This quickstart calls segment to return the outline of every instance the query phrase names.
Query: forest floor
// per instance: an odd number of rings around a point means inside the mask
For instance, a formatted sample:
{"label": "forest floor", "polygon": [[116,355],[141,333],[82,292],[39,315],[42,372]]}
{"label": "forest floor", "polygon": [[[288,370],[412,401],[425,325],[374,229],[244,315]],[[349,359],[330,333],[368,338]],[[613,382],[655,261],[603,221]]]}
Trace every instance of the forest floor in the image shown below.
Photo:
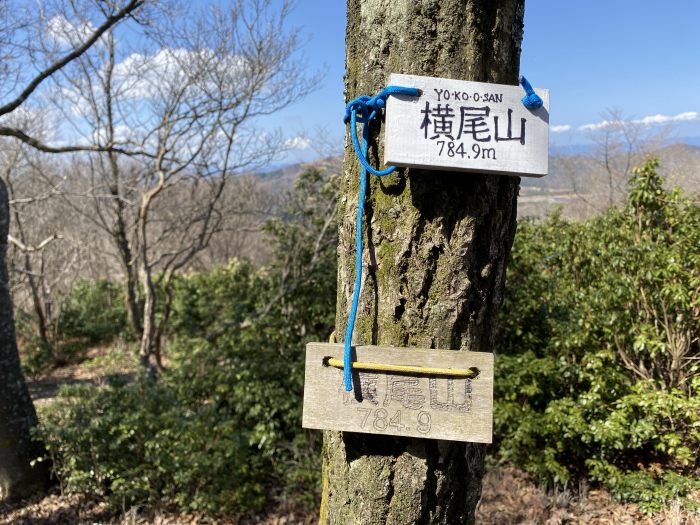
{"label": "forest floor", "polygon": [[[642,514],[635,505],[616,502],[606,491],[592,489],[580,497],[565,491],[549,493],[539,488],[524,472],[512,467],[504,466],[491,468],[485,478],[482,496],[477,515],[476,525],[700,525],[700,514],[688,514],[673,506],[665,512],[651,517]],[[79,495],[61,495],[56,492],[46,497],[24,502],[13,507],[0,505],[0,525],[193,525],[197,524],[226,525],[309,525],[318,523],[318,514],[288,501],[271,506],[262,513],[239,520],[224,518],[213,519],[195,515],[180,515],[158,510],[142,513],[136,507],[116,516],[104,504]]]}
{"label": "forest floor", "polygon": [[[513,466],[497,465],[489,469],[484,480],[482,496],[477,513],[476,525],[700,525],[700,512],[690,513],[681,511],[676,504],[665,512],[649,517],[640,512],[636,505],[616,502],[605,490],[587,490],[584,486],[573,492],[569,490],[544,491],[526,474]],[[276,502],[260,513],[242,519],[220,518],[216,519],[193,515],[174,514],[163,510],[142,511],[138,508],[124,509],[116,515],[104,503],[76,494],[61,494],[56,487],[48,496],[11,504],[0,504],[0,525],[192,525],[196,524],[227,525],[308,525],[318,523],[318,514],[290,501]],[[85,361],[53,370],[50,374],[30,380],[29,387],[36,405],[49,404],[57,393],[61,385],[81,383],[103,384],[116,375],[128,377],[134,372],[135,362],[121,360],[125,353],[96,349],[89,352]]]}

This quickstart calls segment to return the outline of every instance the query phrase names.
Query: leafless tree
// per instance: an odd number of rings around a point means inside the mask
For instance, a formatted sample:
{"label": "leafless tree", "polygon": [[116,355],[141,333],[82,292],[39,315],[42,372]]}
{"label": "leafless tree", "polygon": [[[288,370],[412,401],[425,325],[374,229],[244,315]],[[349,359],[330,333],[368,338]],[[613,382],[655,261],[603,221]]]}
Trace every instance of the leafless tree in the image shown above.
{"label": "leafless tree", "polygon": [[216,236],[212,238],[206,250],[199,252],[184,270],[205,271],[228,264],[232,259],[246,259],[259,268],[270,261],[270,247],[263,229],[268,220],[280,213],[280,192],[275,186],[275,180],[268,181],[258,175],[239,175],[229,182],[221,198],[223,209],[230,210],[224,217],[222,226]]}
{"label": "leafless tree", "polygon": [[[253,326],[254,322],[277,311],[275,307],[281,305],[283,311],[291,306],[284,301],[312,282],[330,282],[335,274],[335,266],[327,263],[334,259],[337,243],[337,221],[340,178],[339,158],[329,158],[304,167],[296,180],[293,188],[283,193],[276,204],[279,209],[274,217],[265,222],[266,244],[273,243],[275,256],[270,262],[275,278],[275,292],[253,313],[245,319],[231,322],[225,320],[221,325],[212,327],[206,336],[207,341],[213,342],[228,331],[246,329]],[[313,322],[300,311],[295,317],[302,320],[302,325],[295,327],[302,335],[306,333],[307,328],[304,322]],[[329,273],[319,279],[318,271]]]}
{"label": "leafless tree", "polygon": [[572,184],[574,192],[580,200],[586,204],[593,213],[599,213],[616,205],[622,201],[627,192],[627,184],[634,167],[642,162],[645,156],[658,149],[669,135],[671,127],[651,126],[644,122],[625,115],[621,110],[613,108],[606,111],[602,116],[602,121],[598,124],[590,126],[589,137],[595,145],[590,155],[576,155],[560,161]]}
{"label": "leafless tree", "polygon": [[[73,0],[66,2],[57,2],[38,15],[31,12],[32,6],[23,6],[22,2],[4,2],[0,7],[0,56],[5,58],[0,73],[0,92],[4,100],[0,106],[0,136],[12,137],[40,150],[53,153],[83,151],[90,148],[81,144],[53,146],[30,134],[22,128],[8,124],[1,119],[5,116],[22,109],[28,110],[27,104],[31,96],[56,78],[56,74],[82,56],[120,21],[131,16],[145,4],[146,0],[131,0],[124,2],[102,2]],[[72,35],[68,40],[56,40],[50,49],[37,45],[47,28],[57,32],[63,31]],[[99,18],[101,23],[95,27],[93,18]],[[71,14],[76,20],[72,22],[67,21]]]}
{"label": "leafless tree", "polygon": [[[15,307],[32,315],[37,335],[46,348],[56,348],[58,341],[55,332],[55,323],[65,296],[69,294],[76,279],[102,278],[115,275],[100,248],[99,232],[93,226],[70,213],[71,209],[60,196],[77,186],[75,179],[80,177],[80,173],[69,159],[46,154],[18,141],[5,137],[0,139],[0,175],[7,188],[12,221],[10,229],[8,258],[11,289]],[[43,115],[32,112],[19,116],[14,114],[10,120],[17,128],[25,130],[33,136],[43,138],[44,133],[42,129]]]}
{"label": "leafless tree", "polygon": [[[11,251],[9,256],[11,272],[18,275],[20,279],[12,279],[16,282],[20,281],[25,283],[37,323],[38,334],[41,342],[48,346],[50,342],[49,331],[51,312],[45,272],[46,249],[52,241],[59,239],[60,235],[54,232],[42,239],[34,239],[32,234],[38,233],[34,219],[45,219],[47,214],[34,214],[29,210],[44,199],[42,194],[34,193],[21,146],[16,143],[8,144],[6,139],[4,147],[0,154],[2,166],[2,177],[6,185],[11,208],[12,226],[8,240],[11,246]],[[14,293],[15,302],[20,294]]]}
{"label": "leafless tree", "polygon": [[[306,74],[304,64],[297,59],[299,44],[298,32],[285,29],[291,5],[288,1],[278,8],[268,0],[238,1],[227,11],[209,8],[186,13],[164,12],[139,34],[137,48],[112,32],[105,32],[101,41],[62,72],[61,89],[54,101],[55,107],[95,153],[86,158],[89,184],[82,202],[73,200],[74,209],[90,216],[92,221],[108,234],[118,254],[125,278],[132,323],[141,336],[140,354],[143,365],[149,365],[153,356],[160,366],[160,343],[169,315],[172,277],[189,266],[211,242],[212,238],[230,228],[232,216],[259,212],[226,198],[226,189],[237,175],[266,165],[286,148],[283,133],[258,130],[256,120],[275,112],[305,96],[318,80]],[[156,319],[157,289],[163,292],[164,302]],[[69,27],[57,37],[68,39],[73,30]]]}
{"label": "leafless tree", "polygon": [[[36,6],[14,1],[0,2],[0,105],[0,137],[12,137],[34,148],[52,152],[71,151],[83,148],[69,145],[50,146],[13,123],[12,118],[24,111],[31,111],[30,98],[36,98],[43,87],[50,86],[57,73],[83,55],[108,31],[125,18],[130,17],[144,4],[144,0],[112,1],[108,2],[68,0],[64,3],[46,4],[44,12],[37,14],[31,10]],[[20,368],[6,260],[10,222],[10,199],[5,182],[0,178],[0,422],[0,440],[5,444],[0,452],[0,499],[14,499],[24,497],[45,487],[48,479],[48,465],[33,466],[33,460],[41,454],[41,447],[31,436],[31,429],[38,421]],[[80,44],[58,46],[48,53],[36,46],[37,37],[45,28],[43,16],[56,7],[70,10],[91,22],[83,27]]]}

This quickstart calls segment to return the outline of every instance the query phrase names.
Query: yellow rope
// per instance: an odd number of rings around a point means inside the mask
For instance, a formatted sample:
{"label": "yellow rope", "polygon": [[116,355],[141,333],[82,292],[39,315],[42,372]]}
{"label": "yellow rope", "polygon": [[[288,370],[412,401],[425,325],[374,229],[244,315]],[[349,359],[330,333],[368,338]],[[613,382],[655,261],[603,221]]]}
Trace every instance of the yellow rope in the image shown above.
{"label": "yellow rope", "polygon": [[[476,377],[479,372],[477,368],[459,369],[426,367],[407,365],[400,365],[364,362],[352,362],[351,368],[355,370],[405,373],[409,374],[432,375],[472,378]],[[325,364],[336,368],[343,369],[343,360],[329,357],[324,359]]]}

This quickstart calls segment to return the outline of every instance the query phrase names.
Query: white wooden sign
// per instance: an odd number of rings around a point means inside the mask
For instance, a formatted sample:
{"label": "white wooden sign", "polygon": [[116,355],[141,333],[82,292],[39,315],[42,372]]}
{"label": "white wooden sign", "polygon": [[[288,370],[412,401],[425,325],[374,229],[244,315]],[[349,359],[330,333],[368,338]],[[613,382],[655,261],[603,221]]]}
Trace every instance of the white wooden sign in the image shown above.
{"label": "white wooden sign", "polygon": [[389,85],[419,88],[423,92],[419,98],[393,94],[387,99],[385,133],[385,163],[391,165],[541,177],[548,173],[549,91],[542,89],[534,89],[544,102],[543,107],[533,110],[526,109],[521,101],[525,93],[521,87],[399,74],[391,74]]}
{"label": "white wooden sign", "polygon": [[[343,345],[328,343],[308,343],[306,357],[303,414],[303,427],[310,428],[487,443],[492,441],[493,385],[493,357],[492,353],[371,346],[354,347],[354,362],[372,367],[377,364],[395,368],[408,367],[408,371],[353,370],[353,392],[345,392],[342,368],[331,363],[342,363]],[[435,363],[452,371],[473,369],[473,377],[451,377],[447,374],[415,372],[409,371],[416,367],[435,367]]]}

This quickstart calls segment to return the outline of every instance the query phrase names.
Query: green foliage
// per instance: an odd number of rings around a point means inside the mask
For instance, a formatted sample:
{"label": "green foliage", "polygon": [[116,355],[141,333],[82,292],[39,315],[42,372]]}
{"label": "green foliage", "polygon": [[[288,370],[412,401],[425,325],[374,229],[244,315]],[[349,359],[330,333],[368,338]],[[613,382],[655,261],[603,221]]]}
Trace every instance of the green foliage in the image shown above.
{"label": "green foliage", "polygon": [[173,296],[170,331],[177,336],[196,337],[205,337],[217,327],[217,323],[223,321],[233,324],[240,324],[255,311],[259,290],[268,285],[263,274],[257,274],[251,265],[244,261],[231,261],[228,266],[207,272],[175,277],[173,288]]}
{"label": "green foliage", "polygon": [[53,368],[55,363],[54,356],[54,346],[42,340],[37,333],[36,321],[33,315],[17,307],[14,312],[14,316],[15,328],[19,350],[21,355],[21,365],[24,374],[31,377],[37,376],[49,369]]}
{"label": "green foliage", "polygon": [[16,326],[22,357],[22,365],[25,372],[31,376],[39,375],[54,367],[82,360],[87,349],[92,346],[111,342],[120,337],[126,337],[130,335],[127,323],[127,315],[121,286],[107,280],[81,281],[74,286],[69,295],[60,302],[57,317],[51,321],[45,341],[37,333],[36,321],[33,316],[21,310],[17,312]]}
{"label": "green foliage", "polygon": [[[542,223],[521,223],[512,253],[498,347],[495,419],[501,457],[518,463],[547,483],[563,483],[574,477],[589,476],[607,485],[620,498],[639,501],[648,512],[669,503],[671,497],[683,497],[694,485],[689,481],[700,467],[700,402],[695,396],[699,389],[700,279],[700,210],[677,192],[666,192],[653,160],[634,172],[627,206],[581,224],[564,221],[556,214]],[[649,474],[657,463],[667,468],[662,475]],[[633,489],[633,483],[645,479],[638,492]]]}
{"label": "green foliage", "polygon": [[320,334],[321,340],[326,339],[334,325],[336,293],[337,207],[340,177],[333,174],[329,175],[317,169],[312,169],[300,175],[293,191],[287,195],[284,213],[278,218],[270,220],[266,226],[274,247],[273,277],[277,291],[277,296],[295,306],[295,316],[301,324],[297,327],[303,331]]}
{"label": "green foliage", "polygon": [[65,360],[57,357],[55,346],[49,342],[44,341],[32,331],[28,333],[20,334],[21,350],[22,357],[21,362],[23,373],[31,377],[38,376],[53,368],[58,362],[62,362]]}
{"label": "green foliage", "polygon": [[170,505],[186,510],[223,512],[260,506],[264,498],[259,482],[265,471],[263,462],[248,445],[246,434],[233,418],[222,417],[216,404],[193,405],[185,402],[170,385],[142,379],[128,384],[114,384],[107,388],[88,386],[74,386],[64,389],[56,406],[43,414],[42,436],[64,490],[90,493],[106,499],[116,508],[135,505]]}
{"label": "green foliage", "polygon": [[633,501],[638,503],[640,510],[650,514],[666,509],[671,502],[678,500],[685,509],[695,510],[700,507],[697,500],[686,497],[692,492],[700,490],[700,480],[692,477],[681,475],[671,470],[663,469],[657,464],[652,465],[647,470],[642,469],[624,472],[607,462],[590,459],[589,464],[592,478],[602,482],[610,489],[614,496],[623,501]]}
{"label": "green foliage", "polygon": [[[499,457],[521,465],[545,483],[554,484],[585,477],[604,484],[620,499],[637,502],[645,512],[655,512],[678,498],[686,508],[695,505],[688,495],[699,489],[700,419],[700,210],[678,192],[665,191],[653,160],[634,173],[627,206],[583,223],[566,222],[557,214],[542,222],[521,224],[512,253],[497,349],[495,426]],[[173,293],[168,370],[156,382],[144,379],[102,387],[71,387],[43,416],[43,434],[63,488],[105,496],[117,509],[127,505],[169,505],[185,510],[238,513],[259,508],[280,485],[294,497],[313,497],[319,482],[319,434],[300,430],[304,343],[327,338],[334,325],[337,178],[310,170],[284,201],[281,216],[266,225],[275,258],[269,268],[257,269],[242,260],[206,273],[177,277]],[[111,338],[109,327],[127,326],[119,289],[101,285],[76,289],[64,324],[74,338]]]}
{"label": "green foliage", "polygon": [[124,302],[124,293],[121,286],[110,281],[104,280],[96,281],[81,281],[76,284],[62,306],[57,325],[57,332],[60,338],[65,340],[76,339],[93,344],[109,342],[128,332],[128,321],[126,308]]}
{"label": "green foliage", "polygon": [[246,262],[233,262],[226,268],[181,279],[176,287],[172,326],[178,338],[170,350],[177,364],[167,378],[180,397],[196,404],[212,404],[219,407],[219,413],[245,431],[245,440],[265,465],[264,470],[280,484],[298,495],[313,494],[318,487],[320,444],[318,433],[300,431],[303,384],[303,360],[306,341],[326,339],[333,328],[335,299],[335,248],[337,244],[336,207],[338,179],[313,170],[301,175],[294,190],[286,196],[282,218],[271,220],[266,227],[273,250],[274,261],[270,268],[256,271]]}
{"label": "green foliage", "polygon": [[300,177],[297,188],[286,198],[283,219],[269,223],[268,231],[276,259],[269,269],[255,269],[244,260],[210,272],[178,277],[173,292],[168,370],[155,381],[143,379],[127,384],[116,384],[103,388],[74,387],[63,391],[60,399],[42,416],[42,431],[58,477],[66,490],[84,492],[107,498],[116,509],[128,505],[168,505],[183,509],[236,514],[259,508],[280,485],[291,497],[313,499],[319,484],[320,433],[301,430],[304,343],[327,338],[334,324],[337,179],[312,171]]}

